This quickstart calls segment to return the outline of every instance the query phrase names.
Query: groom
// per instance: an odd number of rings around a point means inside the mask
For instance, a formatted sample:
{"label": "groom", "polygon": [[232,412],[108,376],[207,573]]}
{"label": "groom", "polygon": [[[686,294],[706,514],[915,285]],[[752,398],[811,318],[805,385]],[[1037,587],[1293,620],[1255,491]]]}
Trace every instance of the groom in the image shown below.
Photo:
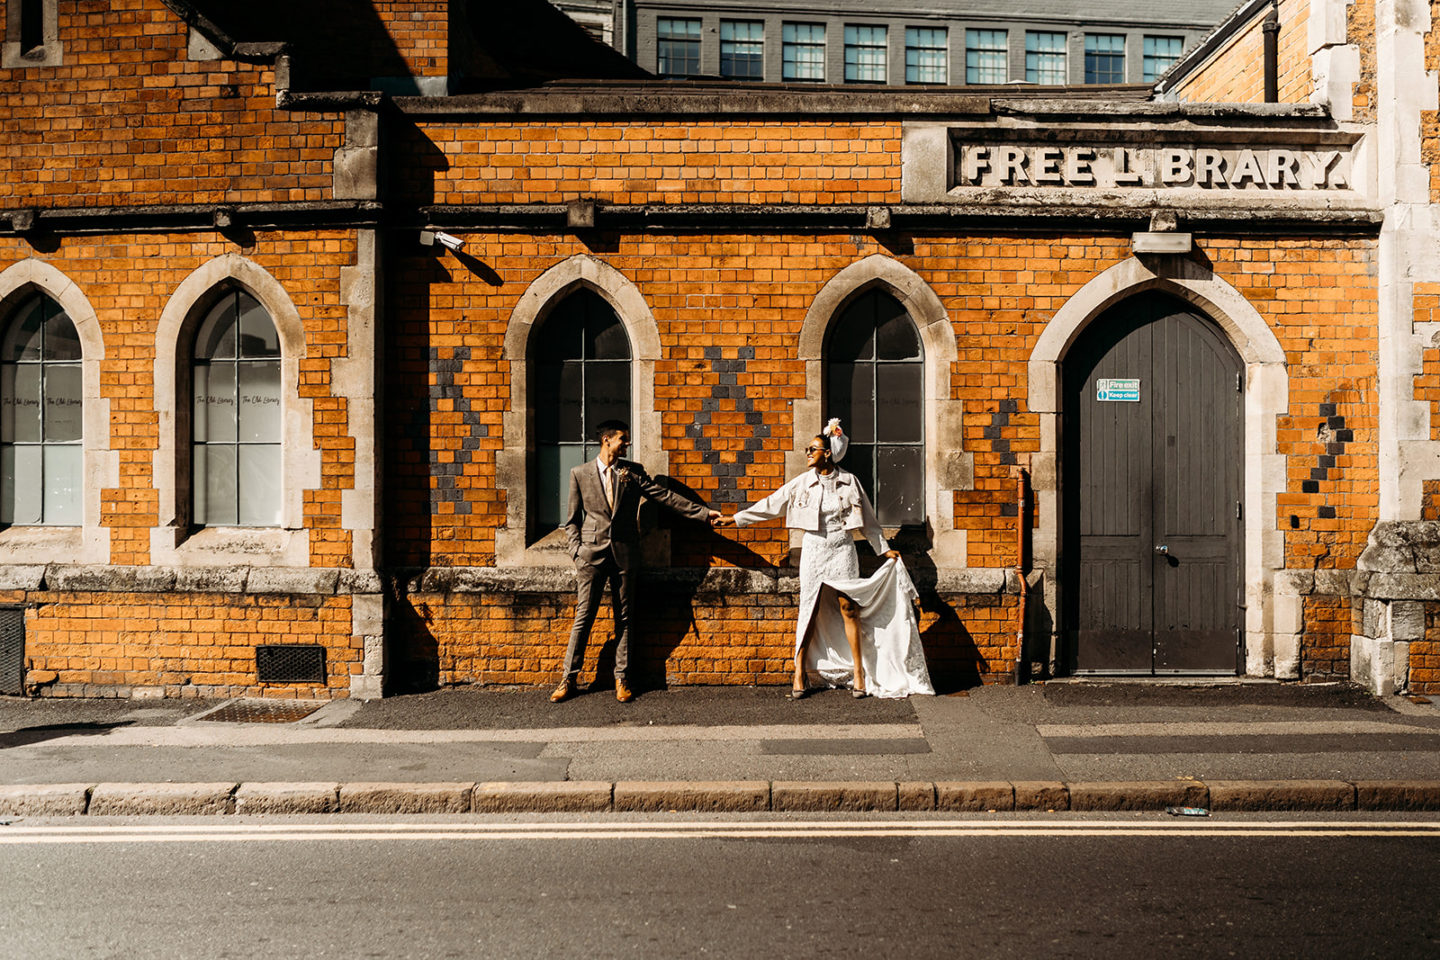
{"label": "groom", "polygon": [[586,644],[607,581],[616,618],[617,644],[614,670],[617,701],[629,702],[633,695],[625,680],[634,608],[634,593],[640,558],[640,538],[637,516],[641,496],[652,500],[686,517],[703,522],[718,519],[721,514],[657,485],[638,463],[623,459],[631,439],[626,424],[612,419],[598,426],[600,449],[597,459],[573,468],[570,474],[569,511],[564,527],[577,571],[577,603],[561,680],[549,699],[557,704],[573,695]]}

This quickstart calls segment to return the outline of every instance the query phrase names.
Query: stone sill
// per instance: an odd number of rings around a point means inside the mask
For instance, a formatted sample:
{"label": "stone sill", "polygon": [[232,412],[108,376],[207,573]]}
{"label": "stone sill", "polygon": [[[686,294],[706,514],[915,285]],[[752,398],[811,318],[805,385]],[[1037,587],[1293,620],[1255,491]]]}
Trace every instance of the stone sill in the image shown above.
{"label": "stone sill", "polygon": [[335,568],[297,568],[230,566],[195,567],[47,564],[43,565],[0,565],[0,590],[120,593],[214,593],[291,595],[298,594],[333,595],[382,593],[384,583],[378,571]]}

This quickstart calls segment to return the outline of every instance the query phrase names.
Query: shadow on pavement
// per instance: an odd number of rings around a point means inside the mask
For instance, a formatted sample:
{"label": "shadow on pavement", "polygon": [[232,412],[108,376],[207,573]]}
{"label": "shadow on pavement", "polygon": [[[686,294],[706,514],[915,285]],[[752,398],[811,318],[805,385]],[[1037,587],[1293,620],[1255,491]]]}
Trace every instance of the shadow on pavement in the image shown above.
{"label": "shadow on pavement", "polygon": [[12,732],[0,734],[0,749],[24,746],[74,735],[104,732],[120,727],[131,726],[131,721],[113,723],[100,723],[88,722],[45,725],[22,728]]}

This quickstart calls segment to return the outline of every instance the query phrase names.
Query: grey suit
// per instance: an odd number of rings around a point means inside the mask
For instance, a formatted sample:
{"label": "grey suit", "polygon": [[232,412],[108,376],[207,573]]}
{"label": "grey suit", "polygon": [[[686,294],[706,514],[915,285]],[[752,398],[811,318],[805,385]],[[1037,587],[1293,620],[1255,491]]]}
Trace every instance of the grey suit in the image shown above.
{"label": "grey suit", "polygon": [[614,671],[617,680],[625,679],[634,605],[634,590],[640,559],[638,511],[642,497],[649,499],[683,516],[700,521],[708,521],[708,509],[659,485],[636,462],[618,459],[612,464],[615,502],[613,512],[606,497],[594,459],[572,469],[570,476],[569,511],[564,527],[577,571],[577,599],[575,616],[564,662],[564,676],[573,679],[580,669],[584,650],[607,581],[610,585],[618,632]]}

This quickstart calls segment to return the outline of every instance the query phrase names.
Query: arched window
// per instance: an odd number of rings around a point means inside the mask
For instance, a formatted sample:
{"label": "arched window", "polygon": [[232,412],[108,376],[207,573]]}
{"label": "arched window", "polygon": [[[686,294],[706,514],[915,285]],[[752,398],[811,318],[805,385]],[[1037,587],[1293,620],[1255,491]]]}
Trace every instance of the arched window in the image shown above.
{"label": "arched window", "polygon": [[531,395],[536,443],[536,481],[533,485],[536,534],[543,535],[564,521],[567,508],[569,471],[599,453],[595,427],[609,419],[631,422],[631,347],[623,325],[611,306],[594,291],[580,288],[557,304],[532,335],[535,380]]}
{"label": "arched window", "polygon": [[924,363],[920,338],[915,324],[899,301],[885,291],[871,288],[846,305],[830,329],[825,350],[825,416],[839,417],[851,441],[843,466],[856,475],[871,498],[881,523],[888,526],[924,522],[925,453],[924,448]]}
{"label": "arched window", "polygon": [[192,372],[192,521],[199,525],[276,526],[280,523],[282,480],[281,350],[274,321],[254,297],[237,288],[223,293],[200,321],[194,338]]}
{"label": "arched window", "polygon": [[73,322],[57,302],[40,293],[24,299],[10,318],[0,348],[0,522],[19,525],[79,525],[82,521],[82,376],[80,340]]}

